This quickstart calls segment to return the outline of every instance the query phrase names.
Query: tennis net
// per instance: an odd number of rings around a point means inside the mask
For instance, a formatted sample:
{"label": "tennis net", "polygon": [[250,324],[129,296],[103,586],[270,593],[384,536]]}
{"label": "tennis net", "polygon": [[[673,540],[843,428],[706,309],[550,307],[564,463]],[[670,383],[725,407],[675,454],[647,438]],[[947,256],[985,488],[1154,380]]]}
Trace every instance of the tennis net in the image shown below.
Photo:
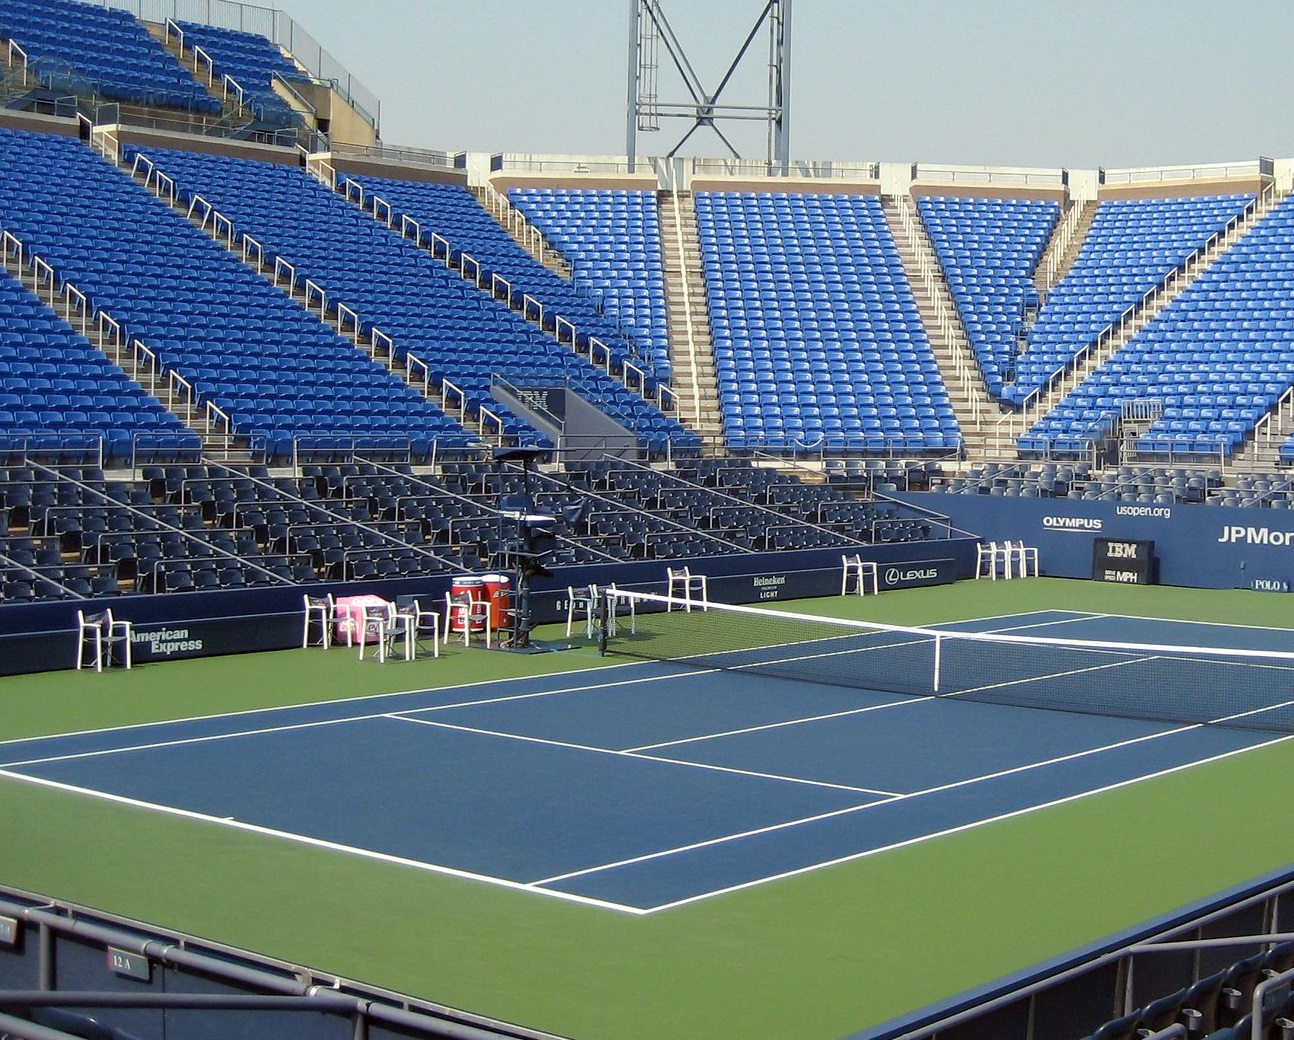
{"label": "tennis net", "polygon": [[964,632],[825,618],[775,609],[713,603],[704,606],[654,595],[615,589],[608,606],[623,619],[633,610],[634,624],[609,624],[608,653],[880,692],[967,700],[1181,724],[1212,724],[1294,733],[1294,653],[1048,638],[1013,634]]}

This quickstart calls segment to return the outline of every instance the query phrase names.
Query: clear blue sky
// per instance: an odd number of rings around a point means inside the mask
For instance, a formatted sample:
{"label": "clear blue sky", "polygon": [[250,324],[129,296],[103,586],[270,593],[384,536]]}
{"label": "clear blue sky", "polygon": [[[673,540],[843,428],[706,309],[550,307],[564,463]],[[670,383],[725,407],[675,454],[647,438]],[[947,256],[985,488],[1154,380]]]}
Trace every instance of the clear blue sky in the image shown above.
{"label": "clear blue sky", "polygon": [[[1241,160],[1294,156],[1294,4],[1241,0],[794,0],[791,34],[791,153],[801,159],[870,160],[1092,168]],[[630,0],[278,0],[279,5],[382,100],[382,136],[387,143],[448,150],[624,154]],[[662,6],[707,87],[715,83],[764,6],[763,0],[662,0]],[[765,36],[759,37],[732,103],[761,103],[767,96]],[[662,132],[638,136],[640,157],[667,152],[685,128],[668,122]],[[742,154],[758,158],[766,152],[762,130],[734,128]],[[699,130],[687,154],[724,155],[718,139]],[[662,67],[661,100],[685,100],[684,88]]]}

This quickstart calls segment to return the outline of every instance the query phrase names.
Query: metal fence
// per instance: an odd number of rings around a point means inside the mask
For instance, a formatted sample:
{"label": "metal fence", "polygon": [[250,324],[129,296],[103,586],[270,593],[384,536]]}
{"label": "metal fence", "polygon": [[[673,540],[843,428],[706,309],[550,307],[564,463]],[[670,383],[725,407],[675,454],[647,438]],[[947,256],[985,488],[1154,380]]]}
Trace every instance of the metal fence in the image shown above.
{"label": "metal fence", "polygon": [[289,16],[278,10],[226,0],[97,0],[101,6],[123,9],[146,22],[163,23],[168,19],[194,22],[261,35],[285,49],[315,79],[331,85],[380,133],[380,102],[375,94],[352,74]]}

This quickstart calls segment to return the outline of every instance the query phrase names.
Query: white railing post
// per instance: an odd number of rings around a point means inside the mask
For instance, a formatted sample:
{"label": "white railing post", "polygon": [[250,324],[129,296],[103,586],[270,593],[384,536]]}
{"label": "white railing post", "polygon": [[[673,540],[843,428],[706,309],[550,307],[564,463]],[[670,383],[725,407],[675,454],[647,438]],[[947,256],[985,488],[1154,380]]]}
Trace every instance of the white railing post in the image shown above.
{"label": "white railing post", "polygon": [[694,321],[690,287],[691,272],[688,266],[682,232],[681,208],[678,197],[677,185],[670,185],[670,194],[674,216],[676,253],[678,258],[683,300],[687,350],[691,375],[691,392],[694,409],[695,421],[699,424],[702,418],[701,396],[697,360],[697,354],[694,330]]}

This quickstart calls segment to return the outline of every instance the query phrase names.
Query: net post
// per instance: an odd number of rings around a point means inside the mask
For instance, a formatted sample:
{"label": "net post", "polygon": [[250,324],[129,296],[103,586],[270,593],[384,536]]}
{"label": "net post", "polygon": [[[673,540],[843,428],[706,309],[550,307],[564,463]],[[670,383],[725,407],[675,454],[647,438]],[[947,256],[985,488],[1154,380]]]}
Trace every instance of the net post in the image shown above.
{"label": "net post", "polygon": [[594,586],[594,599],[591,608],[593,612],[598,654],[603,657],[607,654],[608,634],[608,613],[613,608],[609,601],[611,593],[606,589],[600,586]]}
{"label": "net post", "polygon": [[943,635],[937,632],[934,637],[933,673],[932,692],[937,695],[940,690],[941,652]]}

